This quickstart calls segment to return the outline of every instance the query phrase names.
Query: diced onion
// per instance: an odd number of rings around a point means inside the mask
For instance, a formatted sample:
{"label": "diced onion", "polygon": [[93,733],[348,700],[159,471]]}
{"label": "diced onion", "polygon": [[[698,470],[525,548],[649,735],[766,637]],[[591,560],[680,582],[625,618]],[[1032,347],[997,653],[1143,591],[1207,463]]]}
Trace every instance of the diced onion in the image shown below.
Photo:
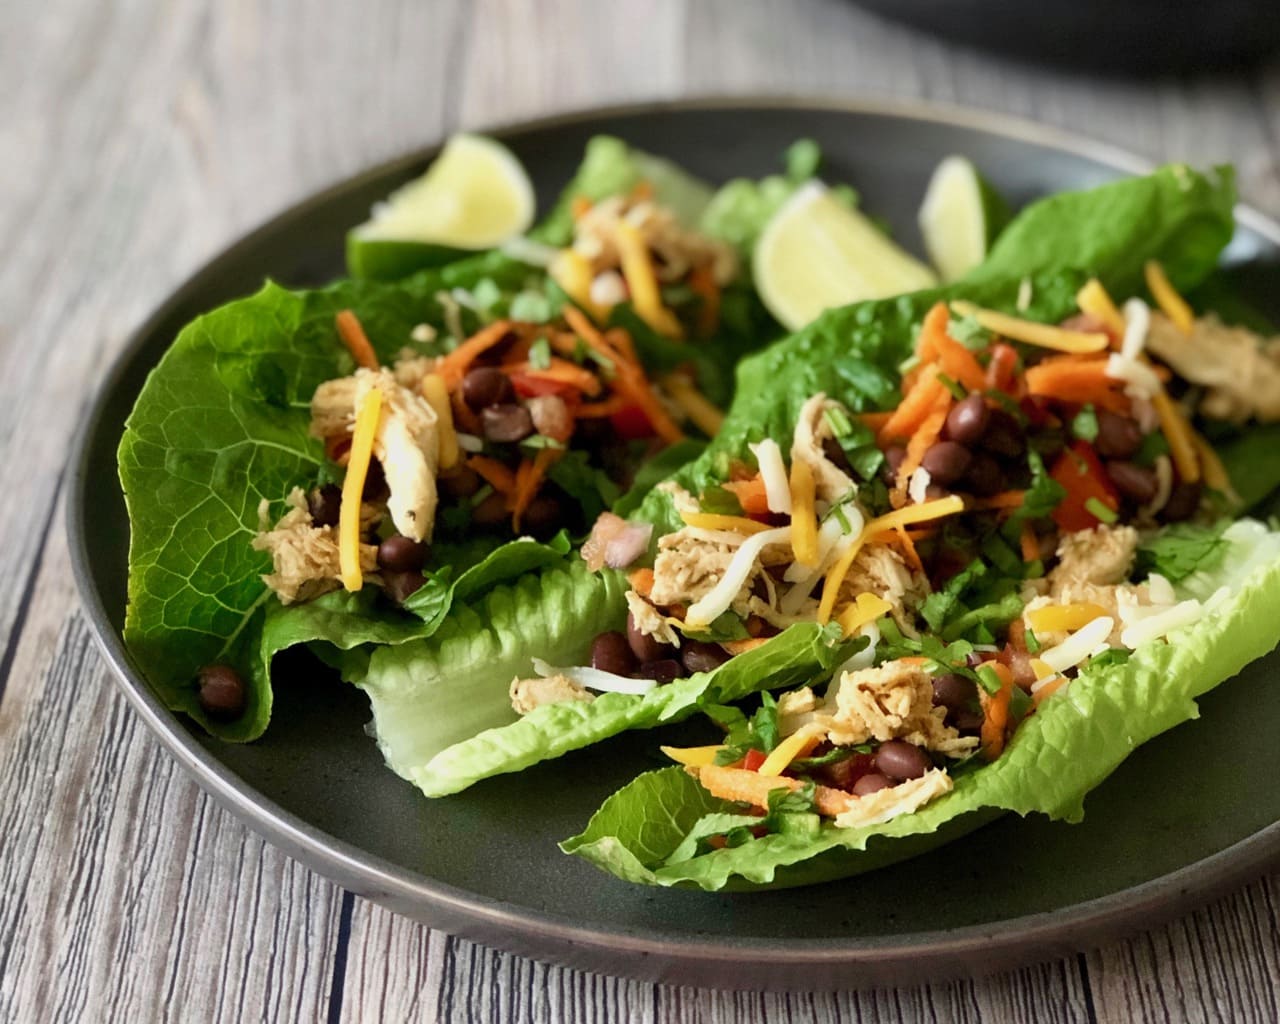
{"label": "diced onion", "polygon": [[540,658],[533,658],[533,667],[539,676],[546,678],[558,675],[569,679],[588,689],[603,692],[612,692],[635,695],[642,695],[652,690],[659,685],[655,679],[635,679],[618,675],[594,668],[585,666],[559,667],[552,666]]}
{"label": "diced onion", "polygon": [[1115,625],[1113,618],[1108,615],[1094,620],[1075,632],[1059,645],[1041,652],[1039,659],[1056,672],[1063,672],[1078,665],[1091,655],[1100,643],[1104,643]]}
{"label": "diced onion", "polygon": [[688,608],[686,615],[686,624],[695,628],[709,624],[728,609],[750,575],[756,560],[764,549],[771,544],[788,544],[791,538],[791,526],[786,526],[754,534],[744,542],[732,558],[719,583],[707,594]]}
{"label": "diced onion", "polygon": [[927,500],[927,491],[932,480],[931,475],[925,467],[920,466],[912,474],[906,491],[914,504],[921,504]]}
{"label": "diced onion", "polygon": [[770,513],[790,515],[792,510],[790,489],[787,471],[780,447],[775,440],[767,439],[756,444],[749,445],[750,450],[755,454],[765,489],[767,503]]}
{"label": "diced onion", "polygon": [[1135,361],[1144,349],[1149,331],[1150,323],[1150,310],[1145,302],[1137,298],[1131,298],[1124,303],[1125,329],[1120,351],[1122,358],[1128,361]]}

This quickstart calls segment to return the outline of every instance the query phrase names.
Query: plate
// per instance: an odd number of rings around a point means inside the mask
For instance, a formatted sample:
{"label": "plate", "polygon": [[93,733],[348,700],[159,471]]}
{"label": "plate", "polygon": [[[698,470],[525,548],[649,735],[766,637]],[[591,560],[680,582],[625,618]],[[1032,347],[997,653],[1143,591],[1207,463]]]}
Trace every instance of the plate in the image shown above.
{"label": "plate", "polygon": [[[841,987],[932,980],[951,974],[990,971],[1076,949],[1174,914],[1263,870],[1280,852],[1280,743],[1280,703],[1269,696],[1280,661],[1269,657],[1203,700],[1203,717],[1140,748],[1087,802],[1087,821],[1077,826],[1009,816],[937,852],[852,880],[799,890],[734,895],[635,888],[557,851],[555,842],[578,831],[606,794],[660,760],[655,733],[633,734],[525,772],[488,781],[459,796],[429,802],[386,768],[365,730],[366,698],[297,657],[279,667],[274,721],[262,741],[232,746],[212,739],[159,703],[122,644],[128,526],[115,469],[115,447],[144,378],[185,321],[223,301],[256,289],[266,274],[293,286],[316,283],[340,273],[343,233],[396,185],[422,170],[436,150],[427,149],[360,175],[298,205],[232,247],[184,284],[135,335],[100,393],[74,455],[69,527],[77,583],[98,640],[125,693],[145,722],[202,787],[266,839],[346,888],[440,929],[535,958],[644,979],[725,987]],[[706,101],[592,111],[495,130],[529,167],[544,208],[573,170],[589,136],[611,132],[714,180],[773,172],[787,143],[806,135],[822,143],[827,177],[856,184],[868,209],[886,217],[907,245],[921,252],[913,217],[930,171],[947,153],[967,153],[1013,201],[1100,183],[1144,168],[1135,158],[1031,125],[932,107],[799,101]],[[1245,209],[1229,260],[1246,263],[1280,258],[1280,227]]]}

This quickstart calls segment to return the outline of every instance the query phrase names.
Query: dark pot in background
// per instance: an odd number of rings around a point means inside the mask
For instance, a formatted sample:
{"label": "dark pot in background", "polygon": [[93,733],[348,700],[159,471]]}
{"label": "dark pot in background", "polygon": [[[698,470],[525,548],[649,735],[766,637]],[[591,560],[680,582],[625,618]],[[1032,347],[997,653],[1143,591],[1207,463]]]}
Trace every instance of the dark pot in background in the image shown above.
{"label": "dark pot in background", "polygon": [[1051,62],[1119,74],[1239,69],[1280,48],[1280,2],[1276,0],[856,0],[862,7],[950,41],[991,49],[1016,59]]}

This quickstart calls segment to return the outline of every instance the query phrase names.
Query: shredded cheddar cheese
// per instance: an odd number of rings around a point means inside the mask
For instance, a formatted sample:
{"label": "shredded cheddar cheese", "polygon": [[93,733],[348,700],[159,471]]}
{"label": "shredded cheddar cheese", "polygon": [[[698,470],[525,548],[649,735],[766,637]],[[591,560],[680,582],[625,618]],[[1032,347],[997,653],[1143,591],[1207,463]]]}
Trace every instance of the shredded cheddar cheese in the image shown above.
{"label": "shredded cheddar cheese", "polygon": [[1161,264],[1153,259],[1144,263],[1144,274],[1147,286],[1160,308],[1183,334],[1190,334],[1194,324],[1194,314],[1187,302],[1177,291],[1169,280]]}
{"label": "shredded cheddar cheese", "polygon": [[1159,418],[1161,428],[1169,444],[1171,457],[1183,483],[1195,483],[1201,479],[1200,466],[1192,439],[1192,431],[1181,411],[1162,387],[1150,398]]}
{"label": "shredded cheddar cheese", "polygon": [[663,379],[663,384],[668,394],[698,428],[709,437],[715,437],[721,427],[725,414],[704,396],[686,375],[674,372]]}
{"label": "shredded cheddar cheese", "polygon": [[1072,631],[1078,629],[1094,619],[1106,615],[1108,610],[1094,603],[1073,603],[1060,605],[1050,605],[1027,612],[1025,616],[1027,625],[1036,633]]}
{"label": "shredded cheddar cheese", "polygon": [[635,227],[623,221],[618,223],[616,230],[616,240],[620,252],[622,273],[627,283],[636,313],[654,330],[668,337],[679,339],[683,338],[683,328],[672,312],[662,305],[660,289],[648,247]]}
{"label": "shredded cheddar cheese", "polygon": [[344,588],[352,593],[363,587],[363,576],[360,564],[360,514],[362,497],[380,417],[382,404],[382,392],[375,387],[367,392],[357,413],[348,463],[342,489],[339,517],[339,567]]}
{"label": "shredded cheddar cheese", "polygon": [[711,745],[698,747],[680,748],[669,746],[660,746],[660,750],[672,760],[681,765],[701,767],[714,764],[716,754],[723,748],[719,745]]}
{"label": "shredded cheddar cheese", "polygon": [[825,726],[813,723],[802,728],[782,741],[766,758],[757,770],[759,775],[777,777],[796,759],[808,753],[820,742],[826,731]]}
{"label": "shredded cheddar cheese", "polygon": [[859,629],[868,623],[872,622],[891,611],[893,606],[890,602],[879,596],[864,591],[836,618],[846,637],[850,637]]}
{"label": "shredded cheddar cheese", "polygon": [[592,276],[590,266],[585,257],[570,248],[559,252],[548,268],[550,276],[573,301],[598,323],[602,323],[608,318],[608,310],[603,308],[591,298]]}
{"label": "shredded cheddar cheese", "polygon": [[460,462],[461,454],[453,421],[453,413],[447,385],[443,377],[437,374],[428,374],[423,378],[421,389],[424,398],[436,414],[438,438],[438,465],[441,470],[450,470]]}
{"label": "shredded cheddar cheese", "polygon": [[1091,278],[1077,293],[1077,303],[1082,312],[1093,315],[1103,321],[1118,337],[1123,338],[1126,328],[1125,319],[1098,278]]}
{"label": "shredded cheddar cheese", "polygon": [[1109,338],[1103,333],[1075,331],[1035,322],[984,309],[966,301],[955,301],[950,304],[953,311],[959,315],[973,317],[984,328],[1009,339],[1065,353],[1090,353],[1102,351],[1109,346]]}
{"label": "shredded cheddar cheese", "polygon": [[1216,452],[1207,440],[1192,428],[1188,427],[1191,441],[1198,455],[1203,474],[1204,483],[1210,488],[1231,496],[1235,496],[1235,491],[1225,466]]}
{"label": "shredded cheddar cheese", "polygon": [[704,529],[727,531],[751,535],[769,530],[770,526],[745,517],[731,515],[697,512],[682,512],[681,517],[687,526]]}
{"label": "shredded cheddar cheese", "polygon": [[881,532],[916,523],[940,518],[963,511],[964,503],[960,497],[953,495],[948,497],[905,507],[870,520],[828,573],[824,582],[816,621],[824,625],[830,620],[841,584],[867,539]]}
{"label": "shredded cheddar cheese", "polygon": [[790,489],[792,509],[792,547],[797,562],[809,568],[817,568],[819,561],[819,552],[815,503],[816,487],[811,466],[801,459],[794,459],[790,474]]}

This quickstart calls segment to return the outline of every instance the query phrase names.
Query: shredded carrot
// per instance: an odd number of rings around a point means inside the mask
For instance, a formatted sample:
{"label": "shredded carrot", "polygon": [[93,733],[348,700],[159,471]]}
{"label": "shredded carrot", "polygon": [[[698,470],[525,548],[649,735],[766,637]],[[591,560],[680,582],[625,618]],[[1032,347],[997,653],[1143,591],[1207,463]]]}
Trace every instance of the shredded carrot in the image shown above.
{"label": "shredded carrot", "polygon": [[992,346],[991,359],[987,367],[985,382],[988,389],[1009,393],[1013,385],[1018,357],[1017,350],[1010,345],[1001,342]]}
{"label": "shredded carrot", "polygon": [[1024,562],[1029,563],[1036,561],[1039,556],[1039,544],[1032,524],[1028,521],[1023,523],[1020,535],[1020,544],[1021,554]]}
{"label": "shredded carrot", "polygon": [[921,375],[879,432],[879,440],[882,446],[895,439],[912,437],[936,408],[939,402],[950,398],[944,385],[938,378],[936,370],[932,369]]}
{"label": "shredded carrot", "polygon": [[1093,403],[1107,409],[1125,408],[1126,403],[1119,389],[1120,382],[1107,375],[1107,361],[1100,359],[1083,359],[1069,356],[1046,360],[1026,370],[1025,377],[1028,394],[1047,396],[1070,402]]}
{"label": "shredded carrot", "polygon": [[721,485],[736,496],[745,514],[750,515],[764,515],[770,513],[766,491],[762,475],[758,474],[746,480],[732,480]]}
{"label": "shredded carrot", "polygon": [[607,344],[611,347],[622,353],[627,360],[633,363],[639,363],[638,358],[630,332],[620,327],[613,327],[604,332],[603,336]]}
{"label": "shredded carrot", "polygon": [[896,480],[896,487],[904,496],[912,474],[918,469],[926,452],[939,438],[947,416],[950,405],[950,395],[944,388],[935,398],[934,406],[912,435],[908,443],[905,456],[899,468]]}
{"label": "shredded carrot", "polygon": [[514,531],[518,533],[521,528],[521,519],[536,495],[549,468],[561,455],[563,449],[543,448],[538,450],[532,461],[526,460],[522,462],[517,473],[515,490],[512,499],[512,519]]}
{"label": "shredded carrot", "polygon": [[574,407],[574,415],[576,419],[588,419],[608,417],[620,412],[628,406],[628,402],[622,395],[614,395],[602,401],[591,403],[584,403]]}
{"label": "shredded carrot", "polygon": [[658,436],[668,444],[684,439],[684,434],[672,419],[654,393],[644,372],[636,362],[627,360],[618,350],[610,346],[601,332],[578,310],[571,306],[565,306],[563,312],[566,321],[591,349],[615,364],[614,388],[642,410]]}
{"label": "shredded carrot", "polygon": [[441,358],[437,364],[436,371],[451,385],[451,389],[460,383],[468,367],[484,352],[500,343],[510,333],[512,326],[510,321],[500,320],[483,328],[462,343],[452,352]]}
{"label": "shredded carrot", "polygon": [[503,370],[511,375],[520,374],[536,379],[566,384],[586,394],[594,396],[600,393],[602,385],[599,378],[588,370],[564,359],[552,357],[549,366],[542,368],[537,368],[527,361],[503,365]]}
{"label": "shredded carrot", "polygon": [[375,352],[360,322],[352,310],[345,309],[336,314],[335,323],[339,336],[356,361],[359,366],[373,370],[379,369],[380,363]]}
{"label": "shredded carrot", "polygon": [[898,524],[895,531],[907,563],[912,568],[920,574],[924,574],[925,570],[912,538],[904,526]]}
{"label": "shredded carrot", "polygon": [[1152,398],[1152,403],[1159,417],[1161,428],[1169,445],[1172,458],[1181,480],[1186,483],[1194,483],[1200,480],[1200,466],[1193,441],[1191,428],[1181,410],[1162,388]]}
{"label": "shredded carrot", "polygon": [[507,467],[497,460],[485,456],[475,455],[466,459],[466,464],[498,492],[504,495],[510,495],[514,493],[516,485],[516,478],[514,473]]}
{"label": "shredded carrot", "polygon": [[976,499],[970,503],[968,507],[973,510],[1004,510],[1016,508],[1022,505],[1025,500],[1026,491],[1022,490],[1011,490],[1001,492],[986,498]]}
{"label": "shredded carrot", "polygon": [[654,572],[652,568],[639,568],[628,574],[628,580],[631,587],[639,596],[647,598],[651,592],[654,584]]}
{"label": "shredded carrot", "polygon": [[892,411],[878,412],[866,412],[857,414],[857,419],[863,424],[873,431],[878,433],[893,415]]}
{"label": "shredded carrot", "polygon": [[981,740],[983,753],[988,761],[994,761],[1004,749],[1005,739],[1005,730],[1008,723],[1009,709],[1013,685],[1013,676],[1010,668],[998,662],[987,662],[1000,678],[1002,684],[1000,690],[985,702],[984,719],[981,729]]}
{"label": "shredded carrot", "polygon": [[708,337],[714,334],[719,325],[721,301],[720,289],[709,266],[704,265],[696,267],[688,274],[687,283],[690,289],[702,302],[697,315],[696,330],[699,337]]}
{"label": "shredded carrot", "polygon": [[947,375],[970,391],[982,391],[985,385],[984,371],[972,353],[947,333],[950,316],[946,303],[938,302],[930,310],[923,322],[917,347],[917,356],[923,361],[936,360]]}

